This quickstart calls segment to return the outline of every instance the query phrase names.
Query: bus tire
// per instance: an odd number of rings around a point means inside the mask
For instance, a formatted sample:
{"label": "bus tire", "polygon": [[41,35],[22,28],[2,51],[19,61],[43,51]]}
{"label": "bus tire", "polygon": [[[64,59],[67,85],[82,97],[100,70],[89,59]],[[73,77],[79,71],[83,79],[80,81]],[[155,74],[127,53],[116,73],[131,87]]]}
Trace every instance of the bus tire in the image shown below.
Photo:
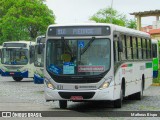
{"label": "bus tire", "polygon": [[67,101],[65,100],[59,100],[59,107],[63,109],[66,109],[67,107]]}
{"label": "bus tire", "polygon": [[19,82],[24,78],[20,77],[13,77],[14,80],[18,82]]}
{"label": "bus tire", "polygon": [[114,103],[114,108],[121,108],[122,106],[123,94],[123,89],[121,87],[120,95],[120,99],[115,100]]}

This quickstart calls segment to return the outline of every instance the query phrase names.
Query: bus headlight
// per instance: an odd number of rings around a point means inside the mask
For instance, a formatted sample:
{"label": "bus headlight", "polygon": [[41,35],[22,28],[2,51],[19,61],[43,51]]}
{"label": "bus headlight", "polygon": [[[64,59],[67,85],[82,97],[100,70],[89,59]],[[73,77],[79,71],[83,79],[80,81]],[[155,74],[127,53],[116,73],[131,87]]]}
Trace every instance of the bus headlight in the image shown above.
{"label": "bus headlight", "polygon": [[0,69],[4,72],[5,72],[5,69],[3,68]]}
{"label": "bus headlight", "polygon": [[10,71],[4,68],[2,68],[0,69],[4,72],[8,72]]}
{"label": "bus headlight", "polygon": [[106,80],[102,85],[101,85],[99,89],[101,90],[109,87],[110,84],[112,80],[112,77],[111,77],[107,79]]}
{"label": "bus headlight", "polygon": [[56,89],[54,85],[46,78],[45,79],[45,83],[48,88],[52,89]]}

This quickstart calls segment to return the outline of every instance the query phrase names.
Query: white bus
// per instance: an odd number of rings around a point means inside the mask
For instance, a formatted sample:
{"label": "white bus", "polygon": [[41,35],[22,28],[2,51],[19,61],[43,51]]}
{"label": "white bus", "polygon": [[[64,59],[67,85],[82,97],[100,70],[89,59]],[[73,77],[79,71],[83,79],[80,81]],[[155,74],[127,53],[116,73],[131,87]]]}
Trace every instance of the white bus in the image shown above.
{"label": "white bus", "polygon": [[34,79],[34,83],[37,84],[43,84],[44,82],[44,76],[43,72],[44,66],[44,56],[45,42],[45,36],[39,36],[36,38],[35,51],[35,58],[34,65],[36,69],[35,68]]}
{"label": "white bus", "polygon": [[2,66],[2,71],[1,75],[4,76],[12,76],[12,78],[16,81],[20,81],[24,78],[33,78],[34,74],[34,50],[35,42],[27,41],[12,41],[8,42],[4,42],[3,44],[2,51],[2,56],[1,60]]}
{"label": "white bus", "polygon": [[151,43],[150,34],[131,29],[110,24],[94,23],[92,24],[81,24],[59,25],[50,25],[47,30],[46,37],[45,66],[44,64],[45,86],[45,97],[46,101],[59,101],[60,108],[67,108],[67,101],[104,101],[108,100],[110,101],[114,101],[114,108],[121,108],[123,98],[127,96],[132,95],[137,99],[141,99],[143,94],[144,89],[148,88],[152,82],[152,76],[153,70],[152,66]]}

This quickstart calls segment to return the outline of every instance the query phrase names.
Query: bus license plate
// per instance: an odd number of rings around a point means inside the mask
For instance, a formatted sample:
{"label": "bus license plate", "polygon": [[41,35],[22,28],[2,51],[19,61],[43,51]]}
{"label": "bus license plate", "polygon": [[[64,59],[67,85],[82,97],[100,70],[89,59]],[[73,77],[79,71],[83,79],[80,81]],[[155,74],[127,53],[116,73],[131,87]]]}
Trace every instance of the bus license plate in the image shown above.
{"label": "bus license plate", "polygon": [[71,96],[71,98],[69,99],[74,100],[83,100],[83,97],[81,96]]}
{"label": "bus license plate", "polygon": [[10,73],[10,75],[14,75],[14,73]]}

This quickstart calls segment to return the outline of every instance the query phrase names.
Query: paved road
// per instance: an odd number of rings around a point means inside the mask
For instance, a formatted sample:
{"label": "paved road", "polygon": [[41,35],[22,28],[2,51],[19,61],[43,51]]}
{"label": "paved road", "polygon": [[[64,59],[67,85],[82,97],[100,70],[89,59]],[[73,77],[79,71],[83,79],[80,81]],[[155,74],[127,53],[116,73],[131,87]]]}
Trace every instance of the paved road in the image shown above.
{"label": "paved road", "polygon": [[[80,103],[69,102],[68,107],[66,110],[59,109],[59,107],[58,102],[45,102],[44,96],[43,95],[44,85],[37,85],[33,83],[33,80],[29,79],[24,79],[24,80],[20,82],[16,82],[11,79],[13,78],[7,77],[0,77],[0,111],[53,111],[52,116],[72,116],[76,117],[76,116],[80,117],[83,116],[87,117],[86,119],[92,118],[92,119],[98,119],[95,117],[104,117],[110,111],[122,111],[120,112],[127,111],[160,111],[160,87],[151,86],[151,87],[144,92],[144,95],[143,100],[139,101],[135,100],[124,100],[122,109],[117,109],[113,108],[113,104],[110,102],[96,102],[88,103],[84,102]],[[121,119],[131,119],[133,118],[128,118],[125,117]],[[108,118],[113,120],[119,118]],[[144,118],[140,118],[138,119],[142,119]]]}

